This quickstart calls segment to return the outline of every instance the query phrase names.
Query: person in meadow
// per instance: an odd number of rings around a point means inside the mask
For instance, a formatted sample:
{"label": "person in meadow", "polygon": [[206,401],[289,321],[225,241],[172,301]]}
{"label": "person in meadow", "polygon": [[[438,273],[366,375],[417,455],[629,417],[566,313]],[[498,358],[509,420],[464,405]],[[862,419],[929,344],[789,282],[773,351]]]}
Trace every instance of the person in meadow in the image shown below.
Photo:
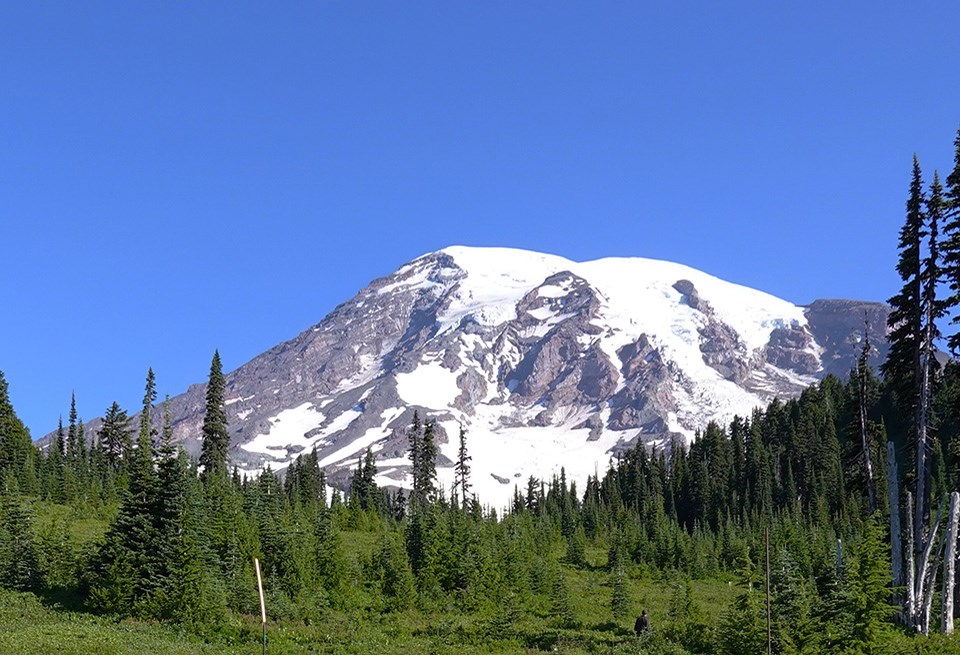
{"label": "person in meadow", "polygon": [[645,607],[642,611],[641,616],[636,619],[635,626],[634,628],[636,636],[641,636],[650,629],[650,622],[647,609]]}

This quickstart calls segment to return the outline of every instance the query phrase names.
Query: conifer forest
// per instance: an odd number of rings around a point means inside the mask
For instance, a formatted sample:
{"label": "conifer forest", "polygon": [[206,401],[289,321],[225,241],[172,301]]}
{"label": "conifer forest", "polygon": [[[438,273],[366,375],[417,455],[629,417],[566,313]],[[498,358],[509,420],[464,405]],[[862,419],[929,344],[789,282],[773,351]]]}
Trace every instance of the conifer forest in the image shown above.
{"label": "conifer forest", "polygon": [[[579,488],[564,475],[522,481],[506,511],[495,510],[471,492],[470,432],[460,431],[455,485],[438,487],[433,423],[416,416],[408,429],[412,490],[381,489],[372,450],[359,457],[348,488],[330,490],[315,452],[305,452],[281,475],[267,469],[254,479],[230,469],[220,354],[211,360],[199,459],[190,458],[172,439],[171,421],[151,369],[146,375],[142,405],[132,413],[115,403],[105,409],[97,434],[86,433],[74,399],[53,443],[37,445],[14,411],[3,374],[0,383],[0,653],[322,653],[661,653],[665,654],[960,653],[954,622],[960,606],[956,567],[960,517],[960,194],[960,131],[951,173],[925,175],[916,159],[906,189],[905,217],[892,260],[903,286],[890,292],[889,355],[878,371],[867,365],[872,347],[864,332],[858,364],[846,379],[829,376],[799,396],[703,429],[690,445],[628,449]],[[264,644],[255,558],[261,567],[267,618]],[[635,635],[635,619],[648,609],[651,627]]]}

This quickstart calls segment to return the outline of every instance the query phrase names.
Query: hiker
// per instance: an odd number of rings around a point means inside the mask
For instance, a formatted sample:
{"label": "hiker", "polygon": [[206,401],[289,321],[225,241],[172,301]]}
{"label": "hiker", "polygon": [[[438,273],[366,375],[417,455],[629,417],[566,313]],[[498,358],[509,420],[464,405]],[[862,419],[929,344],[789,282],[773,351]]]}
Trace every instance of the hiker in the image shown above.
{"label": "hiker", "polygon": [[650,622],[647,609],[644,608],[640,617],[636,619],[634,630],[637,637],[641,636],[650,629]]}

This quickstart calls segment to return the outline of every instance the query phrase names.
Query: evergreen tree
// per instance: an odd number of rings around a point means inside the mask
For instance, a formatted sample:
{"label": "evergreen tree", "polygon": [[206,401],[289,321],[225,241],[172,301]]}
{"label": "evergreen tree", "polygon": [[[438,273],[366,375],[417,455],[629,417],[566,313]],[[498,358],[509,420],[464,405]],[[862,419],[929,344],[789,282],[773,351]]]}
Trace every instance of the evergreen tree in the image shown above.
{"label": "evergreen tree", "polygon": [[748,653],[761,653],[766,651],[766,635],[764,609],[760,594],[755,588],[759,581],[749,556],[745,554],[739,561],[739,582],[742,590],[723,619],[719,628],[719,640],[720,650],[723,655],[744,655]]}
{"label": "evergreen tree", "polygon": [[78,434],[78,417],[76,405],[75,393],[72,392],[69,414],[69,419],[67,435],[66,450],[67,461],[74,469],[81,458],[81,454],[83,447],[82,441]]}
{"label": "evergreen tree", "polygon": [[905,223],[901,229],[899,241],[899,259],[896,269],[903,283],[901,291],[888,300],[891,309],[887,322],[890,348],[888,356],[881,369],[884,377],[893,387],[898,405],[904,415],[913,416],[916,410],[920,387],[920,353],[923,324],[921,263],[921,248],[924,231],[924,197],[922,176],[918,159],[914,156]]}
{"label": "evergreen tree", "polygon": [[137,446],[143,458],[148,456],[152,462],[154,456],[154,439],[156,432],[152,424],[152,407],[156,400],[157,394],[155,386],[155,378],[152,368],[148,368],[145,386],[145,394],[143,400],[143,404],[140,416],[140,422]]}
{"label": "evergreen tree", "polygon": [[437,449],[435,441],[435,422],[431,420],[425,423],[424,427],[422,443],[420,482],[420,493],[423,500],[428,503],[433,502],[436,498],[437,490],[436,463]]}
{"label": "evergreen tree", "polygon": [[343,551],[339,535],[334,521],[333,510],[321,506],[317,508],[317,512],[314,524],[315,536],[314,558],[318,581],[335,604],[343,603],[344,591],[346,586],[347,564]]}
{"label": "evergreen tree", "polygon": [[865,322],[863,334],[863,342],[855,371],[851,375],[852,397],[856,403],[855,411],[857,419],[855,430],[860,442],[860,453],[865,483],[868,495],[870,514],[877,510],[877,492],[873,470],[873,452],[870,425],[868,413],[873,400],[874,386],[868,363],[868,359],[871,353],[871,345],[868,334],[868,327]]}
{"label": "evergreen tree", "polygon": [[350,494],[351,507],[355,507],[365,511],[382,509],[382,496],[375,479],[377,471],[373,449],[368,447],[365,452],[358,461],[358,465],[351,479]]}
{"label": "evergreen tree", "polygon": [[6,487],[15,487],[23,493],[36,494],[39,489],[36,473],[36,453],[28,431],[16,414],[9,397],[8,386],[2,371],[0,371],[0,492]]}
{"label": "evergreen tree", "polygon": [[380,550],[378,562],[381,592],[389,610],[394,611],[405,609],[411,605],[416,595],[413,573],[402,541],[395,532],[384,535]]}
{"label": "evergreen tree", "polygon": [[854,652],[873,653],[882,652],[882,634],[896,608],[890,605],[891,591],[889,587],[890,575],[890,562],[879,512],[866,522],[863,535],[853,554],[853,563],[849,571],[848,614],[852,619],[849,646]]}
{"label": "evergreen tree", "polygon": [[45,497],[52,502],[59,503],[64,502],[64,456],[65,440],[62,419],[58,419],[58,428],[53,443],[48,447],[44,470],[45,470],[43,489]]}
{"label": "evergreen tree", "polygon": [[469,479],[470,473],[470,462],[472,458],[468,455],[466,440],[466,432],[461,424],[459,432],[459,442],[458,455],[454,470],[454,485],[459,488],[462,506],[466,508],[468,501],[468,496],[470,488],[470,483]]}
{"label": "evergreen tree", "polygon": [[617,566],[612,575],[611,590],[612,588],[610,606],[612,615],[615,619],[620,620],[627,616],[629,612],[629,600],[627,592],[626,577],[624,566],[622,564]]}
{"label": "evergreen tree", "polygon": [[[943,245],[942,246],[944,279],[952,293],[946,301],[946,308],[954,313],[950,324],[960,327],[960,275],[960,128],[958,130],[954,143],[954,166],[946,181],[943,212],[945,220]],[[960,354],[960,328],[955,328],[955,332],[948,337],[948,345],[955,356]]]}
{"label": "evergreen tree", "polygon": [[944,315],[944,303],[937,298],[937,287],[942,276],[940,270],[938,225],[942,219],[943,207],[942,189],[936,172],[926,204],[926,235],[928,245],[921,272],[921,292],[922,332],[920,336],[919,359],[919,391],[916,412],[915,432],[916,438],[916,483],[914,526],[915,547],[921,552],[926,540],[926,527],[929,523],[929,496],[931,488],[932,464],[927,451],[932,449],[932,400],[935,374],[938,367],[935,357],[935,344],[940,336],[936,321]]}
{"label": "evergreen tree", "polygon": [[570,594],[569,588],[564,577],[562,570],[558,569],[553,573],[553,583],[551,593],[551,615],[557,622],[560,627],[567,628],[571,628],[575,626],[576,622],[576,616]]}
{"label": "evergreen tree", "polygon": [[132,451],[131,431],[129,426],[130,420],[125,410],[121,409],[117,402],[113,402],[105,414],[98,434],[100,450],[106,464],[116,471],[120,469],[121,463],[130,458]]}
{"label": "evergreen tree", "polygon": [[215,351],[211,365],[206,393],[205,414],[202,429],[202,444],[200,458],[200,465],[204,467],[203,476],[208,480],[213,477],[227,477],[227,457],[229,445],[229,435],[224,407],[225,393],[225,383],[219,351]]}
{"label": "evergreen tree", "polygon": [[14,494],[0,492],[0,586],[16,590],[35,590],[39,588],[41,580],[37,552],[33,540],[30,516]]}
{"label": "evergreen tree", "polygon": [[148,371],[137,448],[130,467],[128,490],[124,493],[121,506],[108,531],[93,564],[93,581],[91,587],[91,605],[102,611],[128,616],[153,617],[156,613],[156,593],[164,578],[164,566],[161,527],[164,522],[159,515],[160,510],[158,500],[159,487],[153,459],[153,441],[149,415],[156,394],[152,369]]}

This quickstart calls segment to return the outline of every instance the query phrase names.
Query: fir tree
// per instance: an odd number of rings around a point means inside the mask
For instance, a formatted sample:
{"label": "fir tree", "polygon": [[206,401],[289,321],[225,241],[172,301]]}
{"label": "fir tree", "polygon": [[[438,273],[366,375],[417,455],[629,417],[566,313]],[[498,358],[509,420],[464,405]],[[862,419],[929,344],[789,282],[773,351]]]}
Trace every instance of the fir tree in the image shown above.
{"label": "fir tree", "polygon": [[115,471],[119,470],[122,463],[130,458],[132,451],[131,431],[129,427],[130,421],[126,411],[120,408],[117,402],[113,402],[105,413],[100,429],[97,434],[99,439],[99,446],[105,463]]}
{"label": "fir tree", "polygon": [[378,562],[381,590],[388,609],[392,611],[402,610],[410,606],[415,599],[416,593],[413,573],[402,540],[394,533],[389,533],[384,536],[380,549]]}
{"label": "fir tree", "polygon": [[420,495],[422,500],[427,503],[433,502],[436,498],[437,491],[436,482],[436,462],[437,450],[435,440],[435,425],[432,420],[425,423],[421,445],[422,450],[420,459],[421,469],[419,477],[420,481]]}
{"label": "fir tree", "polygon": [[916,410],[920,386],[920,353],[923,323],[921,263],[921,247],[924,228],[924,197],[922,176],[918,159],[914,156],[905,223],[901,229],[899,241],[899,259],[896,269],[903,283],[901,291],[887,301],[891,308],[888,320],[890,351],[881,369],[885,379],[894,387],[898,405],[905,416],[912,416]]}
{"label": "fir tree", "polygon": [[629,600],[627,592],[626,577],[624,566],[622,564],[617,566],[612,575],[610,608],[612,614],[615,619],[620,620],[627,616],[629,612]]}
{"label": "fir tree", "polygon": [[72,392],[70,405],[66,447],[66,456],[68,464],[74,467],[81,458],[81,454],[83,447],[81,440],[78,435],[78,417],[76,405],[75,393]]}
{"label": "fir tree", "polygon": [[739,583],[742,589],[721,623],[719,630],[719,643],[721,652],[725,655],[739,655],[749,653],[761,653],[766,651],[766,637],[764,609],[759,593],[755,588],[759,582],[749,556],[745,554],[739,561]]}
{"label": "fir tree", "polygon": [[152,462],[154,455],[154,437],[156,433],[152,425],[152,407],[156,400],[157,394],[155,386],[155,378],[152,368],[148,368],[145,386],[145,393],[140,418],[139,432],[137,446],[142,456],[149,456]]}
{"label": "fir tree", "polygon": [[30,516],[15,495],[0,491],[0,586],[16,590],[34,590],[39,588],[41,580],[37,551],[33,542]]}
{"label": "fir tree", "polygon": [[200,458],[200,465],[204,467],[203,476],[208,480],[213,477],[227,477],[227,457],[229,445],[229,435],[224,407],[225,393],[225,383],[219,351],[215,351],[211,365],[206,393],[205,414],[202,429],[202,444]]}
{"label": "fir tree", "polygon": [[[954,165],[951,173],[947,176],[943,200],[944,204],[943,211],[945,220],[943,245],[942,246],[944,279],[952,293],[946,301],[946,308],[955,313],[950,322],[955,326],[960,326],[960,269],[960,130],[958,130],[954,143]],[[960,355],[960,328],[955,328],[955,332],[948,337],[948,345],[955,356]]]}
{"label": "fir tree", "polygon": [[458,456],[454,468],[454,485],[459,488],[461,502],[464,509],[467,505],[470,486],[469,478],[470,474],[470,462],[472,458],[468,455],[466,440],[466,432],[461,424],[459,432],[459,443]]}
{"label": "fir tree", "polygon": [[849,572],[848,615],[852,619],[849,646],[852,650],[866,653],[881,652],[882,641],[881,636],[895,609],[889,602],[891,591],[889,587],[890,573],[890,562],[880,515],[876,513],[866,524],[862,539],[853,553],[853,564]]}
{"label": "fir tree", "polygon": [[39,488],[35,473],[36,453],[28,431],[16,414],[9,397],[8,386],[2,371],[0,371],[0,493],[4,486],[15,486],[20,492],[35,494]]}
{"label": "fir tree", "polygon": [[551,593],[551,615],[557,622],[560,627],[567,628],[571,628],[575,626],[576,622],[576,617],[569,589],[563,574],[562,570],[557,569],[553,575],[553,583]]}

